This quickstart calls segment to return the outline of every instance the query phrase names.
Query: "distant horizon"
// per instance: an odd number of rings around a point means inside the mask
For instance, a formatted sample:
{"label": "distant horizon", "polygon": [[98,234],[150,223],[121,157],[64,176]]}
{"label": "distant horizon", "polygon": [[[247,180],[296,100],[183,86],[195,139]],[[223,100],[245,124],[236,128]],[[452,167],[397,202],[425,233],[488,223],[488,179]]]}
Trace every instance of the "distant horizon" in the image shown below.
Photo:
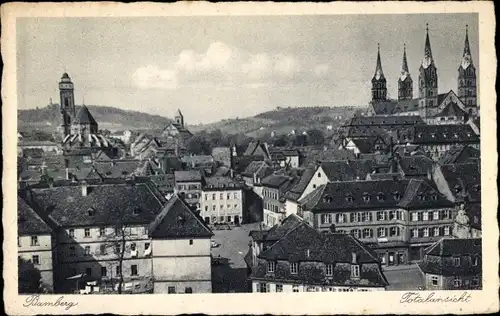
{"label": "distant horizon", "polygon": [[389,98],[397,98],[397,81],[400,71],[404,43],[406,47],[409,68],[414,84],[414,97],[418,97],[418,69],[424,53],[425,26],[428,22],[432,51],[438,71],[440,94],[457,89],[457,70],[462,56],[465,36],[465,24],[469,25],[469,37],[473,61],[479,75],[479,52],[478,17],[476,13],[463,14],[339,15],[295,16],[209,16],[130,18],[19,18],[17,23],[18,109],[42,107],[52,98],[55,104],[59,102],[58,83],[63,72],[68,72],[75,86],[75,103],[95,104],[171,118],[179,107],[191,125],[213,123],[224,119],[245,118],[281,107],[332,107],[341,106],[366,107],[370,99],[371,79],[375,69],[377,43],[380,43],[382,66],[387,81]]}

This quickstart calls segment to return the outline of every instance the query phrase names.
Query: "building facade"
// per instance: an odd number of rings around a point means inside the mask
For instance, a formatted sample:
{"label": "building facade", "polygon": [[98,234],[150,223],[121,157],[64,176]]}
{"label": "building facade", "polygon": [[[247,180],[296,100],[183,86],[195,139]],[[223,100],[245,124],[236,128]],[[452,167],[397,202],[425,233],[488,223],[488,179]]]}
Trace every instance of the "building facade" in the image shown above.
{"label": "building facade", "polygon": [[221,224],[240,225],[243,221],[244,199],[242,184],[227,177],[210,177],[205,179],[206,182],[201,193],[200,208],[201,210],[200,215],[208,225],[217,223]]}

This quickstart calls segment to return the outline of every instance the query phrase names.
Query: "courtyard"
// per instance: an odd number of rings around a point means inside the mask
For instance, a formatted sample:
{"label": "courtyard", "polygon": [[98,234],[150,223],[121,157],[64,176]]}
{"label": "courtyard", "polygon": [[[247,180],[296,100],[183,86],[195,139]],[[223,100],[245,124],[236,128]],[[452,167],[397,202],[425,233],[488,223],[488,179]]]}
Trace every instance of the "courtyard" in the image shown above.
{"label": "courtyard", "polygon": [[[213,293],[226,293],[231,292],[238,293],[250,291],[246,280],[246,265],[244,261],[244,257],[249,249],[249,243],[250,239],[249,234],[250,230],[259,230],[259,223],[244,224],[240,227],[235,227],[230,230],[213,230],[215,235],[212,239],[221,245],[216,248],[212,248],[212,254],[213,258],[220,258],[220,264],[212,265],[212,277]],[[416,264],[405,265],[386,267],[382,268],[389,283],[387,290],[399,291],[412,290],[417,290],[421,285],[423,288],[423,278]]]}

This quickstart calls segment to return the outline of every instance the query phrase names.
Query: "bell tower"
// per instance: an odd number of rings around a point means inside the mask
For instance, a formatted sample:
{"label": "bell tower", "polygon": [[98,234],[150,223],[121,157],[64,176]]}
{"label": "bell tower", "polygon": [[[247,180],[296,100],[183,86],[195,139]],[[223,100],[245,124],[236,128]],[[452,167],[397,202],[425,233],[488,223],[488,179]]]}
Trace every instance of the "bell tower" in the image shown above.
{"label": "bell tower", "polygon": [[376,102],[385,101],[387,98],[387,91],[386,80],[382,68],[380,54],[380,45],[378,44],[377,60],[376,69],[374,75],[372,79],[372,102]]}
{"label": "bell tower", "polygon": [[413,99],[413,81],[410,74],[408,67],[407,59],[406,54],[406,45],[404,45],[403,59],[402,64],[401,72],[400,76],[398,80],[398,100],[409,100]]}
{"label": "bell tower", "polygon": [[458,97],[464,104],[468,108],[477,107],[477,97],[476,74],[476,70],[473,64],[470,48],[468,36],[468,27],[466,24],[466,30],[464,48],[463,56],[460,65],[458,69]]}
{"label": "bell tower", "polygon": [[175,120],[177,124],[178,124],[182,127],[184,127],[184,119],[183,115],[180,110],[179,108],[175,117]]}
{"label": "bell tower", "polygon": [[59,81],[60,99],[60,109],[62,117],[62,127],[64,135],[62,136],[66,136],[70,134],[71,124],[76,115],[76,110],[74,100],[74,87],[68,74],[65,72],[62,76],[60,83]]}
{"label": "bell tower", "polygon": [[435,65],[432,53],[429,37],[429,32],[428,25],[427,23],[426,32],[426,36],[424,54],[424,58],[422,61],[419,71],[419,90],[420,106],[422,117],[427,117],[428,112],[430,108],[437,107],[438,83],[437,69]]}

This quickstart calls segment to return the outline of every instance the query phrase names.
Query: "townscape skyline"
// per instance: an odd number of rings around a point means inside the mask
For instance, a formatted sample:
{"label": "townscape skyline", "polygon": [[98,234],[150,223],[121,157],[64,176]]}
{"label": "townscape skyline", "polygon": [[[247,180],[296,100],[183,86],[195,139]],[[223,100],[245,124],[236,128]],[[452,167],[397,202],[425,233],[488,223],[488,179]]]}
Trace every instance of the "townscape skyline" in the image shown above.
{"label": "townscape skyline", "polygon": [[[57,104],[59,100],[56,81],[66,70],[75,84],[75,102],[116,107],[170,117],[178,107],[182,109],[190,124],[209,123],[228,118],[252,116],[278,107],[319,106],[366,106],[370,98],[370,82],[375,70],[377,47],[379,42],[383,70],[387,80],[389,98],[397,97],[397,80],[400,73],[403,50],[405,44],[410,72],[414,80],[414,91],[417,92],[418,69],[424,54],[425,27],[428,22],[432,51],[438,71],[440,94],[457,88],[457,69],[462,56],[466,25],[468,25],[469,38],[474,65],[479,69],[477,14],[422,14],[418,15],[381,15],[299,16],[265,17],[256,16],[234,17],[114,18],[101,18],[19,19],[17,32],[18,70],[18,109],[43,107],[51,97]],[[35,29],[44,37],[31,36]],[[43,61],[30,57],[44,55]],[[242,27],[249,24],[257,26],[253,28]]]}

